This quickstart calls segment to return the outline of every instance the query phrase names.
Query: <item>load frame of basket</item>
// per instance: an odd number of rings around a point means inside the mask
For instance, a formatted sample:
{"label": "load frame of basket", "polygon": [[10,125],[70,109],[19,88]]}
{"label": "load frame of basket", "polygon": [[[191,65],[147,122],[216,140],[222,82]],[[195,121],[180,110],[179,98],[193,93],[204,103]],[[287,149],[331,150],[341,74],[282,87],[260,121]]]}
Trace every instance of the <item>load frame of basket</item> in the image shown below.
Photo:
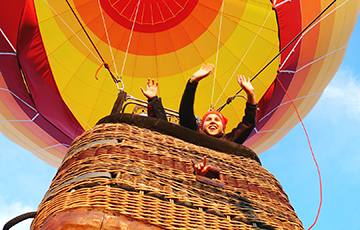
{"label": "load frame of basket", "polygon": [[[202,135],[176,125],[150,118],[134,115],[120,114],[102,119],[93,129],[86,132],[76,139],[70,148],[39,207],[36,217],[31,225],[31,229],[206,229],[304,229],[281,186],[275,178],[262,167],[255,153],[246,147]],[[214,178],[194,174],[193,162],[200,162],[206,156],[208,163],[219,168],[219,175]]]}

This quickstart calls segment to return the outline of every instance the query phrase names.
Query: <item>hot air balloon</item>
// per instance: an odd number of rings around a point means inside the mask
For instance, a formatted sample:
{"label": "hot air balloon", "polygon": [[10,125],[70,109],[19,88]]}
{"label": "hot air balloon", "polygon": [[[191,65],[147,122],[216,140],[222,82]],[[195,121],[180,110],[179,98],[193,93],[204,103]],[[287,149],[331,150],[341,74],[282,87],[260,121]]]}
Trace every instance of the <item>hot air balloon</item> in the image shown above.
{"label": "hot air balloon", "polygon": [[[216,70],[213,76],[200,85],[195,106],[196,113],[200,116],[212,106],[218,108],[239,89],[234,79],[239,72],[251,78],[314,19],[330,2],[273,1],[183,1],[95,1],[73,0],[69,6],[66,2],[28,1],[2,2],[5,10],[1,15],[1,120],[2,132],[16,142],[51,164],[58,165],[71,141],[78,135],[91,127],[111,110],[118,91],[110,76],[102,66],[104,62],[108,63],[112,71],[123,83],[128,94],[136,98],[143,98],[139,89],[149,77],[157,79],[160,85],[160,94],[166,107],[176,111],[187,79],[204,63],[216,63]],[[303,117],[309,112],[338,68],[357,15],[359,1],[347,0],[338,2],[314,23],[256,78],[252,81],[260,101],[256,128],[245,144],[260,154],[284,136],[298,121],[290,102],[294,102]],[[228,127],[234,127],[242,116],[245,102],[240,97],[222,110],[230,120]],[[278,79],[282,82],[287,92],[279,86]],[[84,31],[88,34],[95,46],[91,44]]]}
{"label": "hot air balloon", "polygon": [[[1,132],[53,166],[61,166],[39,208],[39,215],[35,221],[34,229],[48,228],[61,221],[84,216],[97,221],[98,210],[115,210],[113,203],[105,209],[99,203],[100,194],[121,198],[115,200],[117,211],[110,211],[108,226],[118,226],[118,220],[112,218],[119,214],[124,224],[153,228],[149,224],[166,228],[176,227],[176,221],[164,220],[163,216],[171,215],[172,220],[180,218],[177,213],[187,213],[187,218],[177,226],[193,228],[210,227],[227,229],[231,226],[278,227],[283,224],[292,229],[303,229],[281,187],[275,179],[258,165],[258,158],[252,149],[259,154],[269,148],[290,131],[298,122],[298,116],[304,117],[315,104],[340,64],[360,6],[359,0],[321,1],[275,0],[270,1],[200,0],[130,0],[126,1],[104,0],[40,1],[19,0],[3,2],[0,20],[0,90]],[[110,125],[102,124],[91,129],[100,119],[109,114],[119,93],[125,92],[129,100],[123,112],[141,114],[146,105],[140,90],[148,78],[154,78],[160,85],[160,94],[171,119],[175,118],[183,90],[189,77],[204,63],[215,63],[215,73],[199,85],[194,112],[200,116],[211,108],[219,108],[229,119],[228,127],[234,127],[242,117],[245,104],[235,79],[238,73],[251,77],[259,99],[256,127],[239,151],[248,158],[233,157],[201,148],[208,147],[223,152],[237,153],[237,147],[220,144],[204,139],[205,144],[200,147],[150,132],[169,125],[161,124],[156,127],[144,118],[124,116],[118,119],[127,124]],[[210,160],[227,169],[214,181],[204,178],[192,178],[188,158],[197,158],[208,153]],[[81,209],[91,199],[100,206],[93,209]],[[170,125],[173,131],[164,131],[168,135],[184,132],[180,127]],[[99,137],[99,133],[105,134],[110,131],[119,138],[110,140],[108,136]],[[240,180],[245,175],[251,175],[252,182]],[[201,226],[190,220],[202,217]],[[189,143],[194,136],[181,134]],[[185,194],[181,193],[180,181],[185,188]],[[73,208],[75,203],[80,204],[80,211]],[[274,220],[273,213],[279,213],[279,219]],[[47,219],[55,213],[59,215],[54,219]],[[158,141],[165,146],[152,145]],[[159,164],[171,168],[166,171]],[[171,153],[161,151],[166,147]],[[114,152],[109,159],[107,152]],[[133,122],[136,128],[128,127]],[[270,205],[274,210],[266,211]],[[155,158],[148,157],[155,152]],[[131,212],[125,208],[134,207]]]}

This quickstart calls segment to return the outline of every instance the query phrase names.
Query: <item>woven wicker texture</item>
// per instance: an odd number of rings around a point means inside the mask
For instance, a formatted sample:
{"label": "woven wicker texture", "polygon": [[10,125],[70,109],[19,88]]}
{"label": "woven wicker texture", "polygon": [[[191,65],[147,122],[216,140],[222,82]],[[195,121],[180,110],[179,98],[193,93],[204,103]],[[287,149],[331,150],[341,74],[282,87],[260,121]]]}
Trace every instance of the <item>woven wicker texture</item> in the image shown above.
{"label": "woven wicker texture", "polygon": [[[254,160],[239,156],[219,152],[185,142],[179,139],[153,131],[126,124],[101,124],[76,139],[67,154],[38,210],[38,214],[32,224],[32,229],[49,229],[49,223],[61,223],[61,219],[65,212],[78,213],[75,215],[91,216],[88,212],[102,213],[108,217],[128,218],[151,226],[167,229],[303,229],[302,224],[296,215],[280,185],[275,178]],[[212,179],[210,183],[199,182],[193,172],[192,160],[200,161],[207,155],[208,163],[221,169],[221,176],[219,180]],[[129,226],[112,224],[110,228],[103,224],[100,229],[136,229]],[[74,229],[93,229],[85,226],[82,228],[80,222]]]}

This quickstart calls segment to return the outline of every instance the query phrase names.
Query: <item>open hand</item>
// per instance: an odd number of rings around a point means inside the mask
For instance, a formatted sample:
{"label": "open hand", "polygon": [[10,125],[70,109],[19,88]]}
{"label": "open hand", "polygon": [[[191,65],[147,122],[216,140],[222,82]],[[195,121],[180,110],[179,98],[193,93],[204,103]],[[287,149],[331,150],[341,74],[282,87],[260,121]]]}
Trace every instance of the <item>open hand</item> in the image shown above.
{"label": "open hand", "polygon": [[146,87],[146,90],[145,90],[142,88],[140,88],[142,92],[144,95],[145,96],[149,99],[153,98],[153,97],[157,96],[158,86],[158,82],[155,83],[155,81],[150,79],[148,79]]}
{"label": "open hand", "polygon": [[252,85],[250,80],[248,79],[243,75],[238,75],[237,82],[238,80],[238,83],[243,90],[248,94],[246,95],[250,95],[254,94],[254,87]]}
{"label": "open hand", "polygon": [[214,70],[215,66],[212,64],[203,64],[200,69],[192,75],[191,80],[193,82],[197,82],[208,76]]}

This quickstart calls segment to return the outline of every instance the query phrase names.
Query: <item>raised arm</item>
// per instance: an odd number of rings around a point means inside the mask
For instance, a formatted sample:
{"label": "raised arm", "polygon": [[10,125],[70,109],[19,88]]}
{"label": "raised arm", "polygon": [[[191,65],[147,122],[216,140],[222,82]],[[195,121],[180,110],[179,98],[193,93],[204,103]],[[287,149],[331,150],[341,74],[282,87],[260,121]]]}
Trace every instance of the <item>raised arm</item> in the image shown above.
{"label": "raised arm", "polygon": [[249,104],[256,105],[257,103],[254,88],[251,83],[249,79],[245,79],[247,78],[243,75],[239,75],[237,79],[238,83],[242,89],[246,92],[247,96],[247,101]]}
{"label": "raised arm", "polygon": [[239,75],[237,79],[238,83],[242,89],[246,92],[247,96],[246,108],[245,109],[245,114],[242,119],[242,120],[238,125],[237,127],[233,129],[230,133],[226,134],[226,139],[233,141],[237,143],[242,144],[248,137],[253,129],[254,129],[256,121],[256,117],[257,103],[254,88],[251,83],[249,79],[246,79],[244,75]]}
{"label": "raised arm", "polygon": [[194,106],[195,94],[197,86],[199,81],[206,77],[213,71],[214,67],[213,65],[209,64],[207,65],[203,65],[198,71],[194,73],[190,79],[188,81],[181,100],[179,111],[180,124],[181,126],[189,128],[193,130],[197,130],[199,128],[198,127],[194,113]]}
{"label": "raised arm", "polygon": [[145,91],[143,88],[140,88],[143,94],[147,97],[148,101],[148,109],[147,109],[149,118],[150,117],[154,117],[163,120],[167,121],[167,119],[165,111],[163,107],[161,99],[157,96],[158,88],[158,83],[153,80],[148,79],[148,80]]}

